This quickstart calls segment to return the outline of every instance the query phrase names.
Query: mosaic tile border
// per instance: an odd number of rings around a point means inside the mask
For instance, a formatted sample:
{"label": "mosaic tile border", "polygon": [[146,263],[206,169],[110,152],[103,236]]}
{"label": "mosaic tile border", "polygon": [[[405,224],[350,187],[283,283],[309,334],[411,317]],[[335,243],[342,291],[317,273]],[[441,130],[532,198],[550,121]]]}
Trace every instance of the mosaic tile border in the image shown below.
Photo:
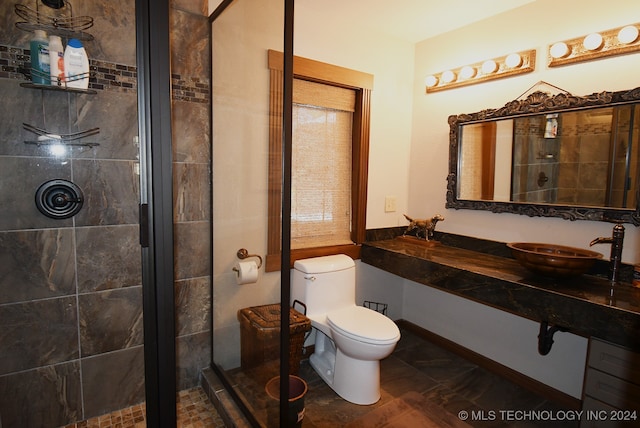
{"label": "mosaic tile border", "polygon": [[[89,88],[98,91],[104,90],[122,92],[137,92],[137,67],[128,65],[99,60],[90,60],[90,67],[93,76],[90,80]],[[0,79],[11,79],[28,81],[30,62],[30,50],[17,47],[0,44]],[[208,79],[184,76],[177,74],[172,74],[172,96],[174,100],[201,103],[208,103],[210,99],[210,84]]]}

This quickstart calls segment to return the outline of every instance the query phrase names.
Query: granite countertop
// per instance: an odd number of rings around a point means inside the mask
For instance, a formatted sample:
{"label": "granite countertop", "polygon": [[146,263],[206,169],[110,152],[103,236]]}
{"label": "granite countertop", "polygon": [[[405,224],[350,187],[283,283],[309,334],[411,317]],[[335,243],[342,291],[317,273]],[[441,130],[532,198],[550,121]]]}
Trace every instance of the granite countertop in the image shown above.
{"label": "granite countertop", "polygon": [[596,337],[640,351],[640,289],[624,281],[613,285],[607,279],[589,275],[566,279],[556,279],[537,276],[525,269],[515,259],[441,244],[429,247],[402,239],[395,238],[367,242],[362,246],[361,261],[407,279],[494,307],[539,322],[544,321],[585,337]]}

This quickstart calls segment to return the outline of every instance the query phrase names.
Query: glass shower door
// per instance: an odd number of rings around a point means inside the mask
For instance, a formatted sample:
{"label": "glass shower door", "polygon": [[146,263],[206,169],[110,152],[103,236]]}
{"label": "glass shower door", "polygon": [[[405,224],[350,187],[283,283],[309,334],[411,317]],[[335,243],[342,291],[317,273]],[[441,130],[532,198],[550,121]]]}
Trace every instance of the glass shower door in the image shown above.
{"label": "glass shower door", "polygon": [[[80,37],[92,60],[101,62],[88,91],[30,86],[30,26],[15,25],[24,20],[13,1],[0,3],[0,16],[4,21],[0,31],[0,44],[9,58],[0,80],[2,123],[0,130],[0,244],[0,347],[0,424],[5,427],[27,427],[61,426],[143,402],[145,398],[143,337],[142,283],[138,220],[139,186],[137,99],[134,75],[122,71],[135,69],[136,59],[134,6],[114,10],[106,0],[74,3],[73,16],[92,17],[96,25],[84,33],[62,35],[65,45],[70,37]],[[72,8],[69,1],[56,13],[39,1],[25,0],[21,4],[27,9],[27,23]],[[119,43],[109,43],[110,36],[118,33]]]}
{"label": "glass shower door", "polygon": [[[238,251],[245,249],[249,253],[264,256],[267,252],[267,236],[268,198],[269,188],[269,173],[270,93],[271,89],[268,50],[283,51],[284,19],[284,3],[279,1],[235,0],[212,22],[212,94],[213,256],[213,362],[258,425],[278,426],[279,402],[267,394],[266,385],[280,375],[280,327],[281,271],[267,272],[257,257],[238,259]],[[239,263],[256,261],[257,277],[246,281],[238,276]],[[271,120],[282,120],[282,112]],[[282,92],[282,82],[275,82],[279,87]]]}

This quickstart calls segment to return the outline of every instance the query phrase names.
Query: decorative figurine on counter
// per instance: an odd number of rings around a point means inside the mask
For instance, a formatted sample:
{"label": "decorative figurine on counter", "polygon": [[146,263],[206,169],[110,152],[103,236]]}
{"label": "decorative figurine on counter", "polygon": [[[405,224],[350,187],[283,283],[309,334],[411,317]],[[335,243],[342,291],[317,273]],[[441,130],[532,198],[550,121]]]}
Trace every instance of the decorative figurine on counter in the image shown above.
{"label": "decorative figurine on counter", "polygon": [[438,221],[444,221],[444,217],[438,214],[429,219],[414,219],[404,214],[404,216],[410,223],[404,233],[403,236],[415,231],[415,236],[429,241],[433,238],[435,228]]}

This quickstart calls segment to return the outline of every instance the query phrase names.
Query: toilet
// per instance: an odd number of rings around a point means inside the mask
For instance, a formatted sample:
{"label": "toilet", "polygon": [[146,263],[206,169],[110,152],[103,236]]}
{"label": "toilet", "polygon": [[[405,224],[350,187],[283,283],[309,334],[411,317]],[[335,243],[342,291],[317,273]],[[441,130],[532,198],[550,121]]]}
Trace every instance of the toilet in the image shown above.
{"label": "toilet", "polygon": [[349,402],[362,405],[375,404],[380,398],[380,360],[391,354],[400,338],[400,331],[394,322],[383,314],[355,304],[355,262],[344,254],[296,260],[292,271],[291,292],[292,307],[298,308],[296,301],[301,302],[306,308],[306,315],[310,320],[315,339],[312,334],[305,345],[315,344],[315,350],[309,359],[311,365],[318,374],[336,393]]}

